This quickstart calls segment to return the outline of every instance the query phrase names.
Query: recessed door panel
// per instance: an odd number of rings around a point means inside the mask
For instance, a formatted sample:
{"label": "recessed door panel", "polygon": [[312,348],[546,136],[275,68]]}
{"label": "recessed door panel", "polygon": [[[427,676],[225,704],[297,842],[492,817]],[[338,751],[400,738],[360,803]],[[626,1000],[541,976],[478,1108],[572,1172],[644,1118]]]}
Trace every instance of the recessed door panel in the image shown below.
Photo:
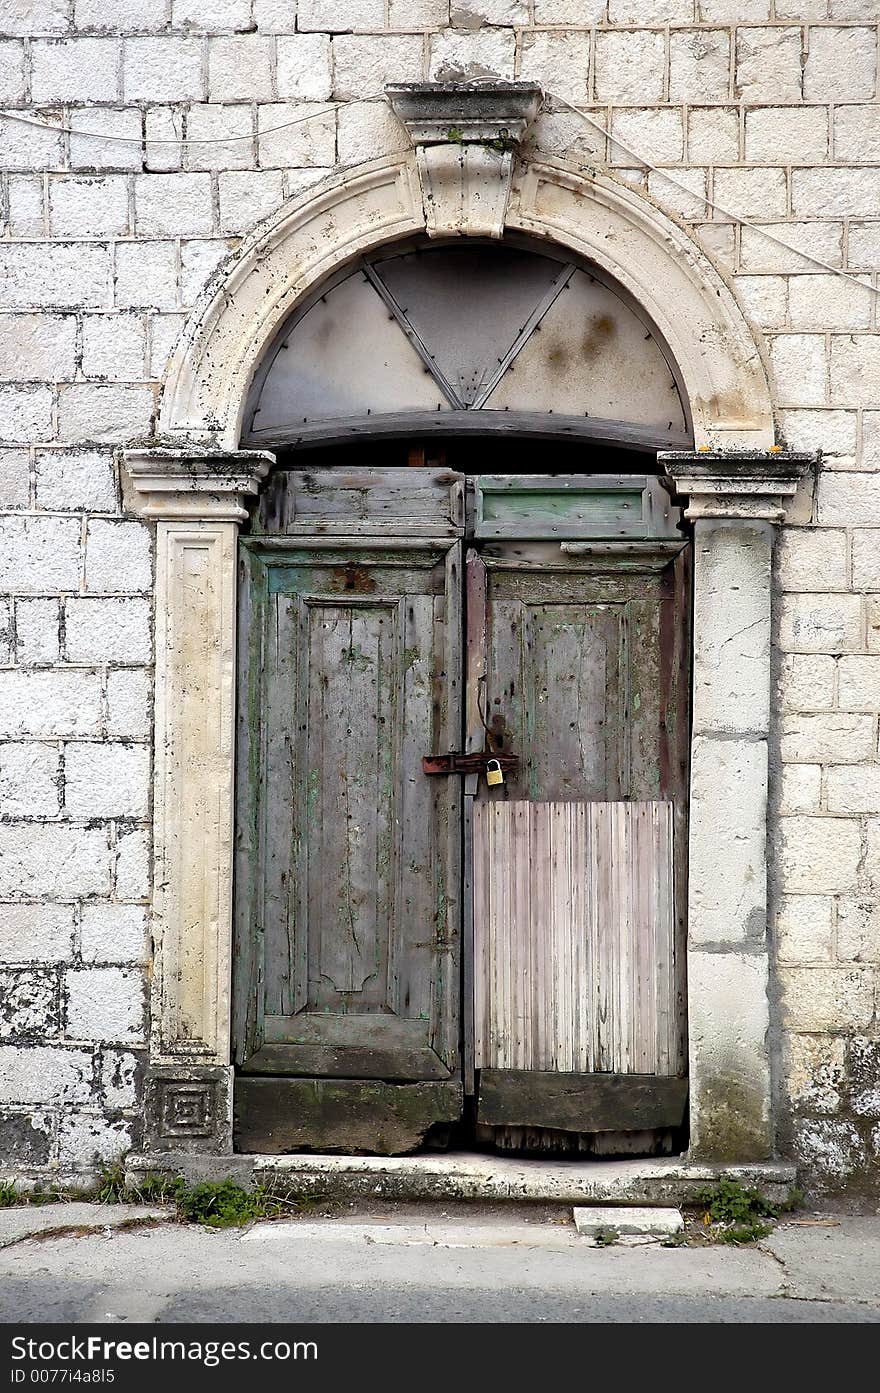
{"label": "recessed door panel", "polygon": [[243,551],[252,605],[242,628],[248,694],[241,707],[244,796],[253,811],[239,839],[239,943],[256,940],[248,989],[257,1006],[249,1010],[242,991],[237,1014],[239,1064],[246,1072],[410,1079],[446,1079],[455,1070],[458,1050],[459,792],[456,780],[428,781],[420,775],[425,750],[449,744],[458,726],[460,645],[457,627],[458,545],[399,543],[398,548],[369,549],[361,544],[275,548],[256,541]]}

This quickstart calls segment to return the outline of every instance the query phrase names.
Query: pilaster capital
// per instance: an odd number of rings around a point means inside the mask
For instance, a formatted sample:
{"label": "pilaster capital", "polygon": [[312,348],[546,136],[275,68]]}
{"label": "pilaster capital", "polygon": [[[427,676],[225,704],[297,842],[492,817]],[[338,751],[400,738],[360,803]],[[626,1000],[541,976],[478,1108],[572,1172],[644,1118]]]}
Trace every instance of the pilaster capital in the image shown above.
{"label": "pilaster capital", "polygon": [[686,502],[685,517],[691,519],[734,519],[780,523],[785,519],[785,501],[794,495],[806,470],[818,458],[815,454],[772,449],[768,451],[711,452],[663,451],[658,453],[658,460],[665,472],[664,484],[678,501]]}
{"label": "pilaster capital", "polygon": [[540,108],[543,90],[536,84],[524,82],[478,81],[474,82],[391,84],[385,90],[393,110],[406,128],[416,152],[428,236],[502,236],[511,189],[514,151]]}
{"label": "pilaster capital", "polygon": [[225,451],[190,445],[178,447],[132,448],[125,451],[123,458],[137,496],[137,506],[142,516],[152,519],[199,521],[243,521],[247,518],[246,498],[257,493],[260,485],[274,462],[274,455],[268,451],[250,450]]}

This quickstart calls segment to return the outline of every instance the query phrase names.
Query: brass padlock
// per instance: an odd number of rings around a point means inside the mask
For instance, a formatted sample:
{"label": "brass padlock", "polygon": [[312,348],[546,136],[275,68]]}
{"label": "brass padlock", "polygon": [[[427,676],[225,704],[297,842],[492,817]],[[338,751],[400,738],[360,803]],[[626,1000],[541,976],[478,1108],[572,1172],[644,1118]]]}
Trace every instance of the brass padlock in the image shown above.
{"label": "brass padlock", "polygon": [[491,759],[487,761],[486,774],[487,783],[490,787],[504,784],[504,774],[498,759]]}

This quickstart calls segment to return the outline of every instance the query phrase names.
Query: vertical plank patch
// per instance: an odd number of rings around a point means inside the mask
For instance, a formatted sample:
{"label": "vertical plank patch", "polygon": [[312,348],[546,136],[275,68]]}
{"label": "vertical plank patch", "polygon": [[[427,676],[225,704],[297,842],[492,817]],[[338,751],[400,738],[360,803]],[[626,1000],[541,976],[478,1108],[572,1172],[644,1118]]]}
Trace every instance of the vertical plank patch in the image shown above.
{"label": "vertical plank patch", "polygon": [[592,1073],[675,1074],[679,1054],[675,988],[673,805],[670,801],[573,802],[477,801],[474,810],[475,1056],[476,1068]]}

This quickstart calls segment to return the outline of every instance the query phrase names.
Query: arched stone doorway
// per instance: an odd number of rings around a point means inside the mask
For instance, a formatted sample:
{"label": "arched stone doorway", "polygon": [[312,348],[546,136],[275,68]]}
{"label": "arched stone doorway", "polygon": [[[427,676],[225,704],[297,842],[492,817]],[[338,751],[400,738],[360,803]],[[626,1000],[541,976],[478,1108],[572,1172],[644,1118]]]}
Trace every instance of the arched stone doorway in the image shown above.
{"label": "arched stone doorway", "polygon": [[[433,236],[531,234],[586,257],[637,302],[671,353],[689,406],[696,450],[664,451],[662,461],[695,523],[695,643],[687,948],[692,1157],[743,1161],[772,1155],[773,1131],[768,1044],[765,823],[772,523],[781,519],[783,499],[794,491],[803,462],[774,451],[769,393],[760,352],[726,284],[681,230],[622,184],[553,165],[513,163],[509,141],[488,141],[482,125],[469,126],[468,93],[447,92],[446,127],[403,115],[414,137],[414,155],[349,171],[300,202],[246,246],[199,306],[173,357],[164,394],[158,448],[128,452],[129,469],[147,515],[158,518],[155,981],[150,1117],[154,1148],[222,1151],[230,1146],[230,1030],[235,532],[272,461],[268,455],[236,449],[255,367],[291,312],[330,275],[371,249],[428,231]],[[498,87],[498,101],[521,102],[523,93]],[[718,839],[730,833],[719,874]],[[457,100],[461,119],[447,119]]]}

